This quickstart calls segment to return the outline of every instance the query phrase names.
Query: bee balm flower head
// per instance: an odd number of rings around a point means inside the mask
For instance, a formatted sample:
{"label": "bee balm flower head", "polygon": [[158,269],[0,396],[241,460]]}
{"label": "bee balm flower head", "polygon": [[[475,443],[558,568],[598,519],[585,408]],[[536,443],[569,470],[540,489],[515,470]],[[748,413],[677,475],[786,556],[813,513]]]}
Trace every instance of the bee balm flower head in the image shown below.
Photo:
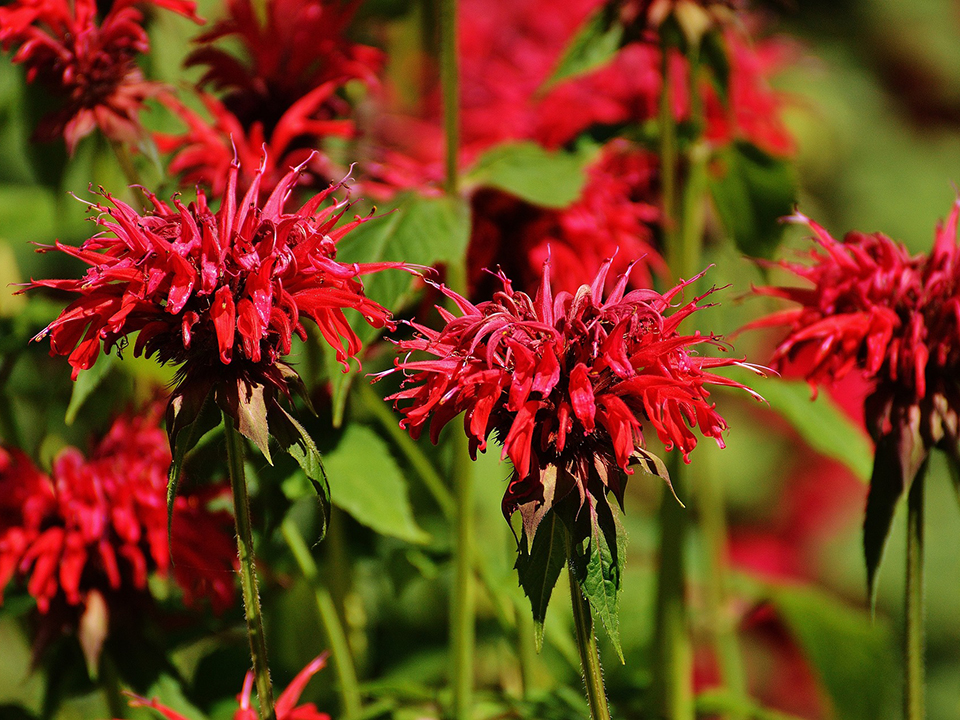
{"label": "bee balm flower head", "polygon": [[684,304],[677,302],[688,281],[663,294],[643,289],[627,291],[629,269],[607,295],[603,292],[610,261],[605,263],[591,285],[583,285],[574,293],[552,293],[548,260],[535,298],[514,290],[506,276],[498,275],[503,287],[491,300],[474,305],[447,288],[441,288],[460,310],[459,316],[438,308],[446,324],[440,332],[414,323],[415,338],[398,342],[399,350],[408,353],[396,366],[407,376],[400,391],[391,397],[405,416],[403,424],[416,438],[428,424],[435,443],[443,426],[462,412],[472,454],[484,449],[491,431],[503,442],[503,457],[511,460],[515,469],[502,503],[505,516],[520,509],[529,539],[544,513],[570,493],[579,494],[579,504],[603,502],[610,491],[621,501],[625,479],[635,461],[648,463],[651,456],[643,450],[643,426],[651,427],[668,449],[677,449],[686,460],[698,441],[693,427],[723,446],[724,421],[709,398],[708,385],[744,386],[713,373],[714,368],[744,364],[734,359],[699,356],[693,348],[706,345],[725,348],[716,336],[680,335],[678,325],[701,307],[702,296]]}
{"label": "bee balm flower head", "polygon": [[34,280],[28,288],[46,287],[73,293],[78,297],[37,338],[50,335],[52,354],[68,355],[74,374],[91,367],[101,351],[124,347],[130,335],[137,334],[133,352],[181,365],[172,406],[192,408],[195,415],[211,389],[216,389],[218,403],[237,420],[241,406],[255,401],[265,414],[277,389],[285,393],[297,375],[279,359],[290,352],[293,335],[306,339],[305,320],[314,322],[343,365],[360,350],[360,342],[344,314],[345,309],[357,310],[374,327],[388,324],[389,312],[365,296],[359,276],[389,267],[404,267],[401,263],[345,264],[336,261],[337,242],[364,219],[338,224],[350,206],[346,200],[327,204],[339,186],[328,188],[291,213],[283,209],[298,179],[298,168],[288,172],[264,202],[258,202],[258,186],[265,162],[244,197],[235,191],[239,165],[231,166],[225,194],[217,211],[211,209],[203,192],[187,207],[175,196],[170,205],[149,194],[154,211],[142,214],[105,192],[104,202],[92,204],[100,231],[77,249],[57,242],[55,249],[77,258],[91,267],[81,279]]}

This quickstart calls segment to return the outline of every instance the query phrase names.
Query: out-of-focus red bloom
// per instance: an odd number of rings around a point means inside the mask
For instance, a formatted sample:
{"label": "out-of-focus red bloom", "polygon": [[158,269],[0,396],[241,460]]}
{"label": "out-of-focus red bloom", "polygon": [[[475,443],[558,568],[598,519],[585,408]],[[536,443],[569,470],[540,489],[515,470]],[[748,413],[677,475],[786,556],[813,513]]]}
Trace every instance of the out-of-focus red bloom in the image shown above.
{"label": "out-of-focus red bloom", "polygon": [[[319,711],[313,703],[296,705],[308,682],[326,663],[327,656],[325,652],[303,668],[278,698],[275,707],[277,720],[331,720],[329,715]],[[247,672],[242,689],[238,697],[239,705],[233,716],[234,720],[257,720],[259,714],[251,705],[251,696],[254,680],[253,672]],[[188,718],[163,705],[155,698],[150,700],[134,695],[129,704],[133,707],[146,707],[156,710],[168,720],[189,720]]]}
{"label": "out-of-focus red bloom", "polygon": [[643,446],[642,423],[651,425],[667,449],[678,449],[686,460],[697,443],[694,427],[723,446],[724,421],[710,401],[707,385],[745,386],[713,373],[715,368],[744,364],[731,358],[712,358],[691,353],[692,348],[704,345],[726,347],[715,336],[680,335],[678,325],[702,306],[703,297],[675,306],[688,281],[662,295],[652,290],[627,290],[628,269],[608,295],[603,292],[610,265],[607,261],[591,284],[581,286],[575,294],[561,291],[554,296],[547,262],[536,298],[513,289],[509,280],[500,274],[503,290],[476,306],[447,288],[440,288],[460,309],[460,317],[438,308],[446,324],[439,332],[414,322],[415,338],[398,342],[399,351],[409,353],[395,368],[408,376],[401,390],[391,397],[405,416],[402,423],[416,439],[429,422],[431,439],[436,443],[441,429],[462,411],[472,454],[485,449],[488,435],[495,431],[515,469],[502,503],[505,516],[521,510],[529,540],[542,513],[576,488],[581,502],[603,501],[610,490],[621,500],[625,479]]}
{"label": "out-of-focus red bloom", "polygon": [[[350,137],[355,133],[348,103],[336,93],[348,80],[357,79],[373,84],[384,57],[378,49],[349,41],[345,32],[356,11],[357,3],[326,0],[271,0],[265,4],[265,25],[250,0],[229,0],[226,17],[197,39],[201,46],[188,57],[187,64],[207,67],[199,85],[225,93],[220,100],[203,91],[200,95],[213,120],[209,122],[171,98],[166,103],[187,125],[186,134],[158,136],[160,151],[176,153],[169,167],[187,185],[204,184],[217,198],[225,191],[227,171],[235,149],[249,172],[239,180],[244,191],[252,180],[250,174],[265,144],[272,164],[260,181],[261,193],[267,194],[290,168],[299,165],[328,137]],[[334,173],[320,153],[314,153],[308,179],[315,186],[326,186]],[[226,38],[239,40],[247,55],[246,61],[214,44]]]}
{"label": "out-of-focus red bloom", "polygon": [[[50,140],[62,135],[71,154],[80,140],[98,127],[110,139],[122,142],[135,141],[141,132],[138,115],[146,99],[159,93],[163,86],[146,80],[134,61],[136,56],[149,50],[147,34],[142,26],[143,13],[135,7],[136,0],[115,0],[106,15],[98,22],[96,1],[91,0],[17,0],[0,8],[0,43],[5,51],[17,48],[12,61],[26,66],[28,81],[39,80],[56,95],[63,98],[63,107],[43,120],[36,130],[37,139]],[[148,0],[147,4],[157,5],[199,21],[194,12],[195,3],[190,0]]]}
{"label": "out-of-focus red bloom", "polygon": [[757,294],[783,298],[799,305],[751,323],[748,327],[787,326],[789,331],[774,353],[773,364],[778,367],[809,349],[811,355],[805,375],[812,388],[841,379],[852,370],[860,370],[878,384],[892,383],[907,391],[916,403],[928,395],[928,385],[935,386],[953,375],[960,364],[960,343],[956,342],[960,307],[960,253],[957,249],[956,236],[960,203],[955,205],[946,224],[939,224],[931,256],[911,255],[903,245],[880,233],[849,232],[841,243],[833,239],[823,227],[799,214],[791,220],[809,225],[819,247],[810,251],[811,265],[787,261],[778,264],[811,283],[813,287],[757,287]]}
{"label": "out-of-focus red bloom", "polygon": [[[268,0],[264,6],[266,24],[262,23],[252,0],[229,0],[226,4],[227,15],[196,40],[202,45],[187,58],[187,65],[206,66],[206,71],[199,84],[226,93],[222,102],[246,129],[258,123],[268,137],[285,111],[318,88],[329,83],[337,87],[350,79],[358,79],[375,84],[377,73],[384,62],[381,50],[351,41],[346,33],[359,5],[356,0]],[[330,93],[314,111],[324,110],[329,118],[346,110],[344,101]],[[224,38],[236,38],[245,50],[248,62],[212,44]]]}
{"label": "out-of-focus red bloom", "polygon": [[[538,0],[522,0],[493,8],[489,0],[466,0],[459,5],[459,43],[461,78],[461,167],[469,167],[482,152],[504,141],[532,140],[550,149],[562,148],[595,126],[639,125],[657,116],[663,86],[661,52],[656,42],[631,42],[619,50],[609,63],[589,73],[545,87],[577,29],[603,3],[587,0],[559,5]],[[793,151],[793,142],[781,119],[785,96],[771,89],[768,81],[791,57],[788,46],[779,38],[752,42],[743,31],[730,28],[724,32],[730,64],[729,105],[725,107],[708,81],[702,83],[706,115],[705,135],[716,145],[743,139],[779,156]],[[363,166],[380,196],[389,195],[389,189],[430,189],[442,179],[442,138],[438,89],[429,91],[418,118],[394,114],[384,121],[378,112],[377,125],[370,130],[373,159]],[[677,120],[687,120],[690,114],[688,62],[678,51],[671,59],[669,71]]]}
{"label": "out-of-focus red bloom", "polygon": [[289,107],[266,136],[262,123],[256,122],[247,127],[217,99],[203,92],[200,97],[213,120],[209,121],[171,96],[164,96],[164,103],[188,126],[184,134],[154,134],[159,151],[175,153],[168,166],[170,172],[180,177],[181,185],[208,187],[213,197],[220,198],[227,190],[232,165],[239,161],[240,173],[237,179],[237,190],[246,191],[258,177],[259,198],[264,201],[293,167],[304,166],[299,183],[315,186],[324,183],[334,173],[325,156],[304,146],[301,140],[305,137],[350,136],[353,131],[351,122],[343,120],[322,120],[314,117],[316,110],[326,102],[336,89],[332,83],[326,83],[309,93]]}
{"label": "out-of-focus red bloom", "polygon": [[[150,571],[166,577],[172,566],[168,547],[166,499],[167,473],[171,458],[159,419],[163,408],[155,404],[142,413],[118,417],[104,438],[94,444],[87,458],[77,448],[66,448],[56,457],[50,477],[38,470],[19,449],[0,449],[0,592],[13,578],[24,580],[41,613],[47,613],[55,601],[83,608],[91,591],[120,602],[119,592],[145,590]],[[175,499],[172,536],[173,575],[189,605],[208,597],[215,611],[221,612],[233,604],[235,552],[230,513],[207,510],[205,496],[186,494]]]}
{"label": "out-of-focus red bloom", "polygon": [[377,328],[388,323],[389,311],[364,296],[359,276],[387,268],[406,267],[401,263],[342,264],[336,261],[337,242],[365,219],[337,225],[351,205],[345,200],[324,206],[340,186],[328,188],[291,213],[283,209],[297,180],[299,168],[286,173],[264,204],[257,201],[264,161],[244,197],[236,192],[239,165],[230,166],[226,191],[218,210],[213,213],[202,190],[188,207],[175,197],[170,205],[149,194],[154,210],[143,215],[106,193],[104,203],[93,204],[101,231],[77,248],[58,243],[52,248],[77,258],[91,267],[81,279],[35,280],[27,288],[53,288],[79,296],[37,338],[51,337],[51,354],[68,355],[75,379],[79,371],[91,367],[101,351],[124,346],[129,335],[139,332],[133,352],[182,365],[174,400],[185,393],[200,404],[210,390],[217,387],[220,405],[236,418],[238,405],[256,389],[288,393],[288,383],[297,375],[279,359],[290,352],[293,334],[306,340],[305,319],[313,320],[343,366],[361,347],[343,312],[352,307]]}
{"label": "out-of-focus red bloom", "polygon": [[632,279],[636,286],[650,287],[652,270],[663,272],[666,266],[655,248],[653,227],[660,219],[658,196],[656,155],[625,143],[615,142],[607,145],[597,162],[590,167],[588,181],[579,200],[561,211],[531,205],[500,191],[482,189],[473,195],[473,228],[468,253],[469,281],[472,297],[488,297],[494,292],[497,281],[485,268],[501,267],[509,277],[516,278],[519,288],[533,295],[541,280],[543,264],[549,253],[551,260],[551,280],[555,290],[574,292],[579,286],[590,283],[608,258],[614,258],[609,275],[622,274],[633,263]]}

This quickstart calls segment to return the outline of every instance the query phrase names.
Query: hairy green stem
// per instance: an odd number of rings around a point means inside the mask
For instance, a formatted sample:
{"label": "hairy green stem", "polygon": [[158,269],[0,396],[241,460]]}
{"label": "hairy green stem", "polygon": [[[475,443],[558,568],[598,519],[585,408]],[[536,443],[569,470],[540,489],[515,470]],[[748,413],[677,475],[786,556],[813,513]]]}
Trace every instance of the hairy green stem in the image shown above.
{"label": "hairy green stem", "polygon": [[335,667],[344,720],[357,720],[361,714],[361,695],[352,656],[342,622],[330,592],[321,584],[317,567],[307,546],[294,523],[288,518],[282,522],[281,531],[304,577],[313,589],[319,616],[325,632]]}
{"label": "hairy green stem", "polygon": [[[688,512],[665,488],[659,518],[661,538],[656,606],[655,647],[653,684],[658,716],[670,720],[691,720],[695,717],[692,681],[692,649],[689,633],[685,587],[686,568],[685,547],[687,535]],[[669,454],[670,473],[673,486],[678,496],[683,496],[684,474],[679,450],[675,450]]]}
{"label": "hairy green stem", "polygon": [[242,594],[258,702],[260,720],[271,720],[275,717],[274,702],[269,670],[255,562],[254,549],[247,488],[243,463],[244,452],[243,439],[230,416],[223,412],[223,422],[228,464],[234,505]]}
{"label": "hairy green stem", "polygon": [[453,437],[453,458],[452,471],[456,501],[456,533],[454,582],[451,597],[451,639],[452,665],[451,669],[453,692],[451,713],[454,720],[466,720],[470,715],[472,705],[475,637],[475,604],[473,560],[473,542],[474,528],[472,467],[468,454],[466,434],[457,432]]}
{"label": "hairy green stem", "polygon": [[926,460],[912,483],[908,498],[905,608],[906,622],[904,669],[904,716],[906,720],[925,720],[925,639],[924,608],[924,578],[923,574],[924,552],[924,481]]}
{"label": "hairy green stem", "polygon": [[440,38],[439,49],[440,75],[443,99],[443,115],[445,138],[445,191],[451,195],[457,195],[459,188],[459,74],[457,47],[457,0],[439,0]]}
{"label": "hairy green stem", "polygon": [[[603,680],[596,637],[594,631],[592,617],[588,602],[584,597],[577,581],[572,567],[568,565],[567,571],[572,602],[576,639],[585,687],[592,720],[610,720],[610,715]],[[568,541],[568,561],[572,562],[571,546]]]}

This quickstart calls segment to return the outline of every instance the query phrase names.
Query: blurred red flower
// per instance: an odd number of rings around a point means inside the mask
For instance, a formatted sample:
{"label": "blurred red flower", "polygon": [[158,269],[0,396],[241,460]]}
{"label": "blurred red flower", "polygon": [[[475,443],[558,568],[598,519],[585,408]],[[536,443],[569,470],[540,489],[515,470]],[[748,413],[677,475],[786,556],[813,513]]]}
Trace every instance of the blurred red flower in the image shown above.
{"label": "blurred red flower", "polygon": [[133,352],[181,365],[174,401],[185,398],[196,413],[211,389],[217,388],[220,406],[235,418],[256,391],[264,394],[268,411],[276,389],[288,395],[289,383],[297,382],[296,373],[279,359],[290,352],[293,334],[306,340],[305,319],[312,319],[343,365],[360,350],[360,341],[343,314],[346,307],[359,311],[367,322],[379,328],[388,323],[389,311],[364,296],[360,275],[388,268],[405,267],[402,263],[343,264],[336,261],[337,242],[365,219],[337,225],[351,205],[345,199],[323,207],[340,185],[322,191],[293,213],[283,209],[297,180],[299,168],[287,172],[264,203],[257,202],[259,182],[265,171],[265,160],[242,199],[236,191],[238,164],[230,167],[226,192],[218,210],[213,213],[202,190],[188,207],[175,197],[171,206],[148,194],[155,209],[143,215],[105,192],[105,203],[93,203],[101,231],[77,248],[58,243],[53,247],[91,266],[81,279],[34,280],[27,288],[51,288],[79,296],[35,339],[51,336],[51,354],[68,354],[74,375],[92,366],[101,349],[124,348],[128,335],[139,332]]}
{"label": "blurred red flower", "polygon": [[[302,669],[284,691],[278,697],[275,708],[277,720],[331,720],[329,715],[319,711],[313,703],[296,705],[308,682],[326,663],[327,654],[323,653]],[[234,720],[258,720],[259,716],[257,712],[251,705],[251,699],[254,677],[252,672],[247,672],[242,689],[238,697],[239,706],[233,716]],[[189,720],[182,715],[163,705],[155,698],[150,700],[134,695],[129,704],[133,707],[146,707],[156,710],[168,720]]]}
{"label": "blurred red flower", "polygon": [[660,220],[661,214],[658,204],[658,168],[656,155],[625,142],[613,142],[604,147],[599,158],[588,170],[588,180],[580,199],[562,210],[540,208],[498,190],[480,189],[472,197],[473,226],[467,262],[471,297],[490,297],[496,289],[497,278],[485,269],[499,267],[510,277],[516,278],[518,288],[532,295],[541,281],[543,263],[550,254],[551,281],[555,291],[575,292],[579,286],[590,283],[606,260],[613,257],[606,290],[612,285],[613,276],[623,274],[632,263],[631,285],[650,287],[653,271],[664,276],[666,267],[655,246],[654,227]]}
{"label": "blurred red flower", "polygon": [[503,288],[489,301],[475,305],[443,286],[440,290],[460,308],[459,317],[438,307],[446,325],[440,332],[412,322],[416,336],[398,342],[398,350],[407,354],[390,372],[401,371],[407,376],[400,391],[390,397],[405,416],[402,424],[416,439],[429,421],[431,439],[435,443],[443,426],[462,412],[472,454],[485,449],[488,435],[495,431],[515,469],[502,503],[506,517],[519,509],[523,515],[528,538],[546,510],[576,488],[582,503],[604,502],[609,490],[622,501],[623,473],[632,474],[631,464],[646,457],[641,424],[648,422],[668,450],[677,449],[687,458],[697,443],[694,427],[723,446],[724,421],[708,398],[707,385],[745,386],[713,373],[714,368],[745,364],[738,360],[695,355],[690,349],[704,344],[727,348],[716,336],[680,335],[679,323],[702,307],[703,296],[678,306],[674,305],[690,280],[662,295],[652,290],[627,290],[629,268],[606,297],[603,290],[611,263],[607,260],[591,285],[582,285],[575,294],[552,291],[549,262],[544,264],[541,286],[534,299],[515,289],[501,273]]}
{"label": "blurred red flower", "polygon": [[[321,153],[310,154],[328,137],[350,137],[355,133],[349,103],[337,93],[348,80],[356,79],[372,85],[383,62],[383,53],[375,48],[353,42],[345,34],[359,3],[334,0],[271,0],[264,5],[264,22],[251,0],[230,0],[226,6],[227,15],[196,40],[201,45],[187,58],[186,65],[207,68],[199,83],[200,95],[213,121],[208,121],[170,97],[164,101],[187,124],[187,133],[157,135],[160,151],[176,153],[169,167],[185,185],[203,184],[218,198],[226,190],[224,179],[235,151],[248,171],[238,181],[242,190],[250,186],[252,169],[266,144],[272,165],[260,180],[260,193],[269,193],[284,174],[311,156],[308,180],[314,185],[325,186],[334,173]],[[233,55],[217,43],[225,39],[238,40],[245,56]],[[201,89],[208,87],[224,95],[219,99]]]}
{"label": "blurred red flower", "polygon": [[168,547],[166,494],[167,473],[171,458],[159,420],[163,409],[156,403],[140,413],[120,416],[86,456],[71,446],[58,453],[49,476],[38,470],[21,450],[0,447],[0,593],[13,578],[24,580],[41,613],[48,614],[54,601],[84,608],[92,591],[108,601],[123,602],[117,592],[146,589],[149,572],[167,576],[171,568],[170,547],[173,555],[173,576],[189,606],[207,597],[216,613],[222,612],[233,604],[236,555],[230,513],[206,509],[210,493],[185,494],[175,499],[172,536]]}
{"label": "blurred red flower", "polygon": [[[63,99],[62,108],[43,119],[34,136],[43,141],[62,136],[71,155],[79,141],[98,127],[111,141],[133,142],[142,134],[138,116],[146,99],[157,95],[163,89],[161,84],[146,80],[135,62],[136,56],[149,50],[148,37],[142,25],[143,13],[135,7],[136,0],[115,0],[104,17],[98,21],[97,4],[94,0],[17,0],[0,8],[0,43],[5,51],[17,48],[13,61],[25,65],[29,82],[39,79],[53,94]],[[194,13],[195,3],[190,0],[145,0],[145,4],[161,6],[202,23]]]}

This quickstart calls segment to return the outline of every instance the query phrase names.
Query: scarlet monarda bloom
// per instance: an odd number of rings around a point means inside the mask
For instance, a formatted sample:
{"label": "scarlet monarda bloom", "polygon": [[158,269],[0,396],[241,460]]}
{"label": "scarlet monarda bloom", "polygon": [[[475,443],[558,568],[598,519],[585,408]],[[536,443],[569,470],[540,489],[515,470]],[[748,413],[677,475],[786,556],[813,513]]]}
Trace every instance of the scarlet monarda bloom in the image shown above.
{"label": "scarlet monarda bloom", "polygon": [[391,397],[405,416],[402,423],[416,439],[428,424],[435,443],[443,426],[462,412],[472,454],[484,450],[491,431],[501,440],[503,457],[511,459],[514,471],[502,503],[505,516],[520,510],[529,542],[543,514],[570,494],[577,514],[584,505],[605,505],[608,491],[621,501],[625,481],[635,461],[651,468],[651,455],[644,450],[643,426],[648,423],[668,450],[681,451],[685,460],[698,442],[693,427],[722,446],[726,424],[709,398],[708,385],[744,386],[713,373],[714,368],[745,364],[731,358],[712,358],[696,354],[692,348],[726,348],[715,336],[681,335],[677,327],[701,306],[702,297],[677,305],[687,281],[662,295],[652,290],[627,290],[628,272],[621,276],[610,294],[603,292],[610,261],[606,262],[591,285],[583,285],[574,293],[552,293],[548,261],[535,299],[514,289],[505,275],[498,276],[504,287],[489,301],[475,305],[445,287],[441,291],[459,307],[459,316],[438,308],[446,324],[440,332],[414,323],[415,338],[398,342],[398,350],[407,353],[396,365],[406,376],[402,389]]}
{"label": "scarlet monarda bloom", "polygon": [[208,510],[202,495],[182,494],[174,504],[174,530],[168,546],[166,501],[167,473],[172,458],[159,423],[163,407],[155,405],[138,414],[121,416],[85,457],[77,448],[66,448],[55,458],[50,476],[39,470],[21,450],[0,447],[0,592],[14,579],[23,581],[41,613],[69,614],[71,608],[81,615],[92,592],[101,595],[109,612],[123,611],[131,593],[145,593],[150,572],[166,576],[171,570],[170,547],[173,555],[173,575],[188,605],[207,597],[218,612],[230,607],[234,596],[233,571],[236,555],[229,512]]}
{"label": "scarlet monarda bloom", "polygon": [[[275,710],[276,720],[331,720],[327,713],[320,712],[313,703],[296,705],[310,679],[325,666],[327,655],[323,654],[304,667],[277,699]],[[251,697],[254,681],[253,672],[247,672],[241,692],[237,697],[239,705],[233,716],[233,720],[258,720],[259,716],[255,708],[251,707]],[[181,714],[163,705],[155,698],[150,700],[135,696],[130,702],[131,707],[145,707],[154,709],[168,720],[191,720]]]}
{"label": "scarlet monarda bloom", "polygon": [[[226,192],[217,211],[211,210],[202,191],[188,207],[175,197],[170,205],[149,194],[154,210],[143,215],[105,192],[103,203],[92,204],[100,231],[77,249],[58,242],[54,248],[91,266],[81,279],[35,280],[28,288],[52,288],[78,296],[38,337],[51,336],[51,354],[69,355],[74,375],[92,366],[101,349],[124,348],[130,335],[138,333],[132,352],[181,365],[170,411],[192,423],[212,390],[223,410],[266,452],[266,413],[283,412],[274,402],[277,389],[287,395],[291,382],[297,388],[299,377],[279,359],[290,352],[293,334],[306,340],[305,320],[313,320],[343,366],[361,345],[343,312],[351,307],[377,328],[387,323],[389,312],[365,296],[359,276],[389,267],[402,267],[402,263],[344,264],[336,261],[336,243],[364,219],[338,224],[350,206],[346,200],[327,203],[341,186],[328,188],[291,213],[283,209],[298,178],[298,168],[288,172],[263,204],[256,201],[263,164],[244,197],[236,192],[238,165],[231,166]],[[250,435],[250,412],[264,423],[257,434]],[[168,420],[168,431],[175,435],[180,423]]]}
{"label": "scarlet monarda bloom", "polygon": [[[17,48],[13,61],[26,66],[28,82],[37,80],[63,100],[63,108],[43,120],[35,133],[40,140],[50,140],[62,135],[71,154],[79,140],[98,127],[111,140],[127,142],[137,139],[141,132],[138,116],[147,98],[157,95],[162,85],[146,80],[135,62],[136,55],[149,51],[148,37],[142,25],[143,15],[136,7],[136,0],[115,0],[102,20],[98,20],[98,4],[93,0],[18,0],[0,8],[0,43],[5,51]],[[154,0],[142,3],[164,7],[196,20],[195,3],[189,0]]]}
{"label": "scarlet monarda bloom", "polygon": [[811,264],[783,262],[779,264],[813,285],[804,287],[759,287],[758,294],[784,298],[798,305],[755,322],[747,327],[786,326],[789,332],[774,351],[773,366],[796,362],[812,386],[833,382],[853,371],[862,373],[874,386],[865,403],[865,421],[878,446],[868,503],[865,539],[871,583],[897,499],[908,488],[934,446],[943,449],[957,464],[960,361],[960,252],[956,242],[960,203],[956,203],[946,222],[938,225],[933,249],[929,256],[912,254],[901,244],[880,233],[849,232],[841,243],[832,238],[824,228],[800,215],[791,219],[811,227],[818,247],[810,252]]}

